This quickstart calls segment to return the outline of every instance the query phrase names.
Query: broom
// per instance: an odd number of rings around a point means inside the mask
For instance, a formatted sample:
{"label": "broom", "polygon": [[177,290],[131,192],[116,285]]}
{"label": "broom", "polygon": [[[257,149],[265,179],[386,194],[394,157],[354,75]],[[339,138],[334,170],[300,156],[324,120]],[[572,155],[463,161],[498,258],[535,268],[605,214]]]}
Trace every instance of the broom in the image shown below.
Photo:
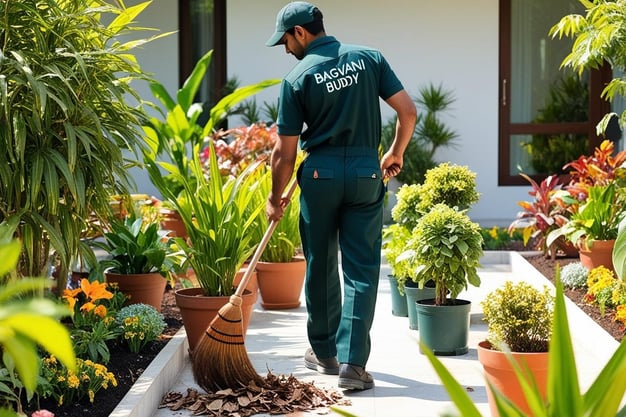
{"label": "broom", "polygon": [[[247,386],[252,380],[258,384],[262,384],[263,379],[256,371],[250,361],[244,345],[244,341],[241,306],[243,293],[259,260],[261,255],[277,225],[278,221],[271,221],[248,266],[235,292],[230,298],[228,303],[221,308],[206,330],[206,334],[195,347],[192,359],[192,369],[195,381],[203,389],[208,392],[213,392],[231,387]],[[294,179],[288,189],[285,198],[290,199],[297,185],[297,181]]]}

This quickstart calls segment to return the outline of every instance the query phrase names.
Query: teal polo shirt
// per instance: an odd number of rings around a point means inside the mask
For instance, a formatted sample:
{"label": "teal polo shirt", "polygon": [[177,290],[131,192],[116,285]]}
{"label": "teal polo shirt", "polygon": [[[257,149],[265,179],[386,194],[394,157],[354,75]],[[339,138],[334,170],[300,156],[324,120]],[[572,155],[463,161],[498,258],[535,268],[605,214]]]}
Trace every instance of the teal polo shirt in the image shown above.
{"label": "teal polo shirt", "polygon": [[354,146],[378,148],[381,132],[380,98],[385,100],[404,88],[381,53],[377,50],[361,46],[342,44],[331,36],[325,36],[310,43],[305,51],[305,56],[289,73],[282,82],[279,102],[278,133],[287,136],[300,136],[300,147],[306,150],[325,142],[332,146]]}

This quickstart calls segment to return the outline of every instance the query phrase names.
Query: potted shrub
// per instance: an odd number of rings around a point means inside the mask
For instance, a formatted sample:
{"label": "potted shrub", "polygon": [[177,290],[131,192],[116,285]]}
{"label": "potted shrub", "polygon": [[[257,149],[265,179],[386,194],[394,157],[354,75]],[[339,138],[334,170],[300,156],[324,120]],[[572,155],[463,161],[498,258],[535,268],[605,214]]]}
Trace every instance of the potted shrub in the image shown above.
{"label": "potted shrub", "polygon": [[[625,371],[626,357],[626,343],[621,343],[617,349],[592,383],[587,391],[581,391],[568,319],[562,285],[557,278],[554,316],[551,324],[552,334],[549,351],[548,390],[546,398],[529,379],[523,369],[512,359],[518,380],[525,386],[525,397],[530,407],[530,413],[525,413],[516,405],[512,403],[500,392],[493,392],[500,417],[518,417],[522,415],[545,416],[565,416],[578,417],[595,415],[610,416],[623,415],[622,403],[626,387],[623,376]],[[465,390],[436,357],[424,347],[425,352],[440,378],[446,390],[462,417],[480,417],[482,415]]]}
{"label": "potted shrub", "polygon": [[531,373],[544,400],[547,394],[548,350],[550,341],[554,298],[546,287],[540,290],[524,282],[514,283],[508,280],[503,286],[488,294],[482,302],[483,319],[487,324],[487,340],[478,343],[478,358],[482,365],[489,385],[488,398],[492,417],[498,415],[497,408],[492,393],[496,389],[528,414],[529,410],[523,391],[517,379],[514,368],[508,360],[513,359],[523,368],[527,368]]}
{"label": "potted shrub", "polygon": [[[234,292],[234,279],[244,262],[255,251],[251,233],[257,216],[265,206],[253,207],[253,193],[256,176],[251,174],[260,167],[260,163],[252,164],[237,176],[223,176],[220,170],[213,140],[208,141],[208,163],[201,158],[201,151],[214,128],[238,102],[280,80],[270,80],[240,88],[220,100],[209,112],[209,118],[204,126],[199,126],[198,121],[203,112],[202,104],[192,102],[210,64],[212,51],[208,51],[198,62],[183,86],[177,93],[178,103],[169,94],[162,85],[154,82],[151,86],[154,95],[160,99],[165,109],[162,118],[153,117],[148,125],[144,126],[148,146],[144,150],[144,160],[151,180],[169,206],[175,209],[182,219],[188,235],[186,239],[175,237],[174,241],[184,255],[183,267],[192,269],[200,287],[179,289],[175,292],[177,304],[180,308],[191,352],[196,345],[217,312]],[[255,297],[248,291],[243,298],[243,329],[245,333]]]}
{"label": "potted shrub", "polygon": [[[394,274],[398,284],[399,292],[406,294],[407,312],[409,319],[409,328],[418,329],[418,317],[416,309],[416,300],[434,298],[434,282],[430,280],[422,281],[415,276],[416,265],[409,261],[413,256],[414,252],[406,247],[407,235],[411,235],[425,213],[438,204],[443,204],[460,209],[467,209],[478,200],[479,196],[476,190],[475,174],[466,167],[448,163],[442,163],[426,172],[424,184],[411,184],[400,187],[397,193],[397,202],[392,211],[392,217],[398,226],[386,230],[387,240],[385,244],[385,254],[392,268],[401,271],[399,275]],[[405,250],[394,253],[393,248],[404,248]]]}
{"label": "potted shrub", "polygon": [[469,285],[480,286],[480,280],[477,270],[483,252],[480,226],[470,220],[466,213],[459,211],[444,204],[437,204],[422,217],[412,233],[412,237],[407,243],[407,247],[411,254],[411,263],[416,266],[415,275],[416,280],[423,283],[433,279],[435,283],[435,298],[417,301],[418,323],[420,340],[438,355],[458,355],[468,352],[467,342],[469,326],[470,301],[456,298]]}
{"label": "potted shrub", "polygon": [[100,261],[107,282],[118,284],[119,288],[129,299],[129,304],[145,304],[153,306],[156,310],[160,312],[163,295],[167,282],[166,277],[173,278],[179,269],[173,252],[170,248],[166,238],[167,231],[160,230],[158,220],[148,221],[143,216],[137,217],[132,211],[125,219],[112,218],[107,229],[104,233],[102,241],[95,241],[91,244],[109,253],[109,258]]}
{"label": "potted shrub", "polygon": [[[300,209],[299,200],[300,187],[296,187],[293,195],[274,231],[256,266],[258,285],[262,301],[261,306],[266,309],[285,309],[296,308],[300,306],[300,298],[306,273],[306,263],[304,257],[300,254],[301,246],[301,240],[299,228]],[[270,168],[266,168],[259,182],[259,189],[255,192],[264,208],[266,199],[270,193],[272,185]],[[254,241],[260,241],[269,224],[265,213],[263,210],[257,217],[258,226],[256,230],[260,234]],[[303,160],[301,154],[299,160]]]}

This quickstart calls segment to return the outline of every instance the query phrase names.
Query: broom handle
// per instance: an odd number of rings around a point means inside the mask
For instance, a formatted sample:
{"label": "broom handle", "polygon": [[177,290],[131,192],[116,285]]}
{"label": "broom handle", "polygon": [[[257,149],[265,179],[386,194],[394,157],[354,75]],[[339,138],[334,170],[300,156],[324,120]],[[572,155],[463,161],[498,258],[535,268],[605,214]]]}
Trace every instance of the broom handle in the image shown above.
{"label": "broom handle", "polygon": [[[277,226],[278,221],[272,220],[261,241],[256,249],[250,262],[234,294],[236,296],[241,297],[263,252],[273,233]],[[283,198],[291,199],[292,196],[297,186],[297,182],[294,177],[287,191]]]}

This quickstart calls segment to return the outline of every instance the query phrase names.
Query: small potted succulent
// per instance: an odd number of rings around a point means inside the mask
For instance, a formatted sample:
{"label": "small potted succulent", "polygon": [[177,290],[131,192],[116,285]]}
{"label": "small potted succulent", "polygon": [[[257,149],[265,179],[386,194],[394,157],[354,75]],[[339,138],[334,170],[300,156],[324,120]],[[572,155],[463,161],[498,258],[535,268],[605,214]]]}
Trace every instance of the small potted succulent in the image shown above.
{"label": "small potted succulent", "polygon": [[538,386],[545,399],[548,367],[548,352],[552,329],[552,318],[554,307],[554,298],[546,286],[540,290],[523,281],[515,283],[507,281],[503,286],[488,294],[482,302],[483,319],[487,324],[487,340],[478,343],[478,356],[490,386],[488,397],[492,415],[497,416],[497,408],[493,398],[492,388],[497,389],[518,406],[528,410],[524,394],[517,379],[515,372],[505,352],[509,353],[516,362],[530,370]]}

